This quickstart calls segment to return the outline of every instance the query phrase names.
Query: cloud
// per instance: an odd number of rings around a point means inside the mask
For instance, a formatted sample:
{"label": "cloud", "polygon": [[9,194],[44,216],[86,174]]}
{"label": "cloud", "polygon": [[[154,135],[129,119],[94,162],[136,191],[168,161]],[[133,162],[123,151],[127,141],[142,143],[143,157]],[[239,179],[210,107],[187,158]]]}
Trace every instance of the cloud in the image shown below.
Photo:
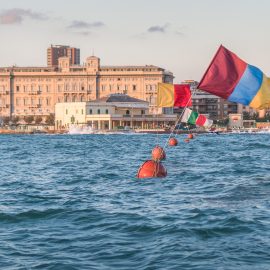
{"label": "cloud", "polygon": [[185,36],[185,33],[181,31],[177,31],[179,30],[175,31],[175,34],[178,36]]}
{"label": "cloud", "polygon": [[160,26],[153,26],[149,28],[148,28],[147,32],[153,33],[154,32],[159,32],[164,33],[165,32],[165,28]]}
{"label": "cloud", "polygon": [[164,24],[166,25],[162,26],[157,25],[149,27],[147,30],[148,33],[164,33],[166,32],[169,25],[170,24]]}
{"label": "cloud", "polygon": [[33,12],[33,11],[29,9],[25,9],[15,8],[13,9],[5,10],[1,12],[0,13],[0,24],[21,24],[25,18],[29,18],[35,20],[47,20],[47,16],[41,13]]}
{"label": "cloud", "polygon": [[84,29],[97,28],[104,27],[105,25],[104,23],[100,21],[95,21],[97,22],[90,23],[83,21],[78,21],[76,20],[72,22],[68,27],[68,28],[79,29]]}
{"label": "cloud", "polygon": [[172,36],[176,36],[180,38],[187,36],[186,35],[184,29],[185,31],[185,27],[184,26],[180,27],[176,27],[172,25],[170,23],[166,23],[163,25],[155,25],[151,26],[144,32],[137,34],[131,37],[138,39],[146,39],[153,36],[154,34],[157,38],[159,34],[163,35]]}
{"label": "cloud", "polygon": [[83,31],[79,32],[76,32],[76,34],[83,36],[88,36],[92,35],[92,32],[88,31]]}

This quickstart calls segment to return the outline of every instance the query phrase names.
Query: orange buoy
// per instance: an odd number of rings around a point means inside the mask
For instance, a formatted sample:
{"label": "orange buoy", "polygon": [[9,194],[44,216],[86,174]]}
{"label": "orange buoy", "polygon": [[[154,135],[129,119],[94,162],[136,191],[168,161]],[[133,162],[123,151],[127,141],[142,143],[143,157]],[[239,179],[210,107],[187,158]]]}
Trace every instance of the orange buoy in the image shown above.
{"label": "orange buoy", "polygon": [[152,151],[152,158],[154,161],[158,161],[166,159],[166,154],[163,148],[162,147],[157,145],[157,146],[154,147]]}
{"label": "orange buoy", "polygon": [[167,172],[166,168],[162,165],[162,163],[151,160],[147,160],[147,161],[143,163],[139,169],[137,174],[137,178],[156,178],[154,177],[160,178],[165,177],[167,176]]}
{"label": "orange buoy", "polygon": [[173,137],[174,138],[170,138],[168,144],[171,146],[177,146],[178,142],[177,139]]}
{"label": "orange buoy", "polygon": [[188,134],[188,139],[193,139],[194,138],[193,134]]}
{"label": "orange buoy", "polygon": [[190,139],[185,139],[184,141],[187,143],[191,142],[190,141]]}

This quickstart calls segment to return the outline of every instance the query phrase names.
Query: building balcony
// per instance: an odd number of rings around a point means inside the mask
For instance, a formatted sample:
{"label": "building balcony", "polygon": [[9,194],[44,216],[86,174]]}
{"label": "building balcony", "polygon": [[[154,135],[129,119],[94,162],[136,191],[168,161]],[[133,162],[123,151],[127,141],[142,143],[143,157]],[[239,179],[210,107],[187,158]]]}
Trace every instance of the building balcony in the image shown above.
{"label": "building balcony", "polygon": [[30,95],[40,95],[42,92],[39,90],[35,91],[31,91],[27,93]]}
{"label": "building balcony", "polygon": [[0,91],[0,95],[9,95],[9,91]]}
{"label": "building balcony", "polygon": [[30,105],[27,107],[32,109],[33,108],[41,108],[42,107],[41,104],[37,104],[35,105]]}

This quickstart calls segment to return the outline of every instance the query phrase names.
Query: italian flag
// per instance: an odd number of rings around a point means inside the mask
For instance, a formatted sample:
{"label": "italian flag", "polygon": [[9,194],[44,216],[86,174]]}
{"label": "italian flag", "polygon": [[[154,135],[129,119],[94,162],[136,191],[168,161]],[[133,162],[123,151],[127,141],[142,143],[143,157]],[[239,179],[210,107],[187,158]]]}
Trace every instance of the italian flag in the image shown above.
{"label": "italian flag", "polygon": [[186,108],[181,120],[181,122],[183,122],[196,125],[198,126],[209,127],[213,124],[213,120],[208,119],[203,115],[193,111],[188,108]]}

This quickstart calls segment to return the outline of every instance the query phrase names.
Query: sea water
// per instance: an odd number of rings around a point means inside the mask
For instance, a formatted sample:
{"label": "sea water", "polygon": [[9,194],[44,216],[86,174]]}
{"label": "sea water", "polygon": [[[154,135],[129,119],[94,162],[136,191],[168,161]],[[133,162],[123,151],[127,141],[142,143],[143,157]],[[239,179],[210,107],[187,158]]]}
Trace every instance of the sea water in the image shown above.
{"label": "sea water", "polygon": [[111,135],[0,135],[0,269],[157,269],[270,269],[270,134],[250,134],[200,135],[188,143],[184,143],[185,135],[178,136],[179,146],[166,149],[167,159],[164,163],[168,171],[168,177],[160,179],[139,179],[135,177],[139,166],[150,157],[151,150],[157,144],[164,145],[168,135]]}

